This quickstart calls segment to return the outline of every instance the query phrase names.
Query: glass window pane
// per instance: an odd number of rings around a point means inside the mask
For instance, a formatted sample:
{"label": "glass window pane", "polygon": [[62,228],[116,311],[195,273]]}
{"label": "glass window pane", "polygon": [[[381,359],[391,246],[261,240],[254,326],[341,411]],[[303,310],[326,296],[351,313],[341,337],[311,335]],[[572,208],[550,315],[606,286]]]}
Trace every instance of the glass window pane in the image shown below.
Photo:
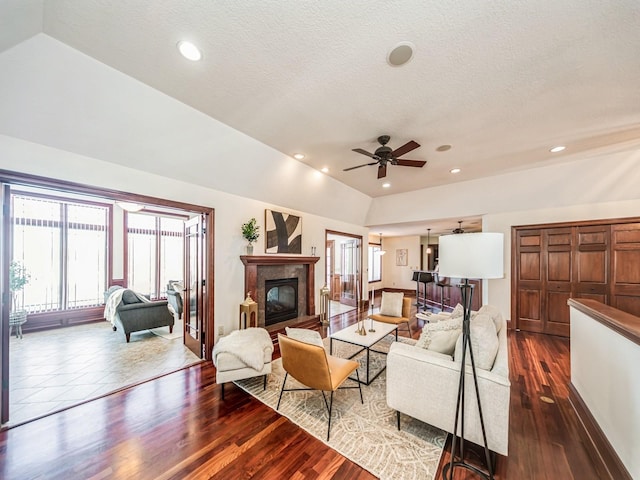
{"label": "glass window pane", "polygon": [[104,206],[72,203],[65,200],[16,194],[12,196],[12,211],[14,220],[13,239],[13,260],[22,262],[30,276],[30,280],[20,294],[22,307],[31,313],[101,305],[106,282],[107,258],[107,232],[108,208]]}
{"label": "glass window pane", "polygon": [[380,253],[381,249],[380,245],[370,244],[368,250],[368,260],[369,264],[368,279],[369,282],[381,281],[381,269],[382,257]]}
{"label": "glass window pane", "polygon": [[149,295],[154,299],[156,296],[155,288],[156,270],[156,242],[154,234],[133,233],[129,232],[128,237],[128,287],[139,293]]}

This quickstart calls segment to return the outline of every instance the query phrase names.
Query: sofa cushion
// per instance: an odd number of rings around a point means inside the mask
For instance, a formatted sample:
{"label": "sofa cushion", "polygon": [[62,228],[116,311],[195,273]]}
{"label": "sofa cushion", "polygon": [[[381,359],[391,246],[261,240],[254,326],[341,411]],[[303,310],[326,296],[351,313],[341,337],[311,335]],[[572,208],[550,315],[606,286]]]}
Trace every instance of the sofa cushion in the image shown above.
{"label": "sofa cushion", "polygon": [[[499,346],[499,340],[497,334],[495,325],[491,317],[488,315],[478,313],[470,323],[471,349],[472,347],[476,367],[485,370],[491,370],[493,366]],[[454,360],[461,363],[462,353],[462,335],[460,335],[455,346]],[[471,358],[467,351],[466,364],[471,364]]]}
{"label": "sofa cushion", "polygon": [[503,323],[503,318],[500,310],[496,307],[492,305],[484,305],[478,310],[478,314],[484,314],[490,316],[494,323],[497,331],[498,333],[502,327]]}
{"label": "sofa cushion", "polygon": [[422,334],[415,346],[449,355],[453,354],[456,346],[456,342],[461,333],[462,321],[461,317],[445,320],[428,324],[423,327]]}
{"label": "sofa cushion", "polygon": [[314,330],[299,328],[286,327],[285,329],[288,337],[307,343],[324,347],[323,342],[321,336],[319,332]]}
{"label": "sofa cushion", "polygon": [[379,313],[382,315],[394,317],[402,317],[402,310],[404,293],[400,292],[384,292],[383,290],[382,295],[380,311]]}

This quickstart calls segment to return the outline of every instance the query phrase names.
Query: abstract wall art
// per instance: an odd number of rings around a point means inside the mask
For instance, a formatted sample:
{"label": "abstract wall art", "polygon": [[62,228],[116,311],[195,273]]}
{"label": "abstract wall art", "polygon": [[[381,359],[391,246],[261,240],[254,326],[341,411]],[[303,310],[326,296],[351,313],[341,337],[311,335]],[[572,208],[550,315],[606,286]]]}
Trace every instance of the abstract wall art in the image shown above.
{"label": "abstract wall art", "polygon": [[266,242],[266,253],[271,254],[283,253],[298,254],[302,253],[302,234],[301,217],[294,215],[277,211],[266,209],[265,214]]}

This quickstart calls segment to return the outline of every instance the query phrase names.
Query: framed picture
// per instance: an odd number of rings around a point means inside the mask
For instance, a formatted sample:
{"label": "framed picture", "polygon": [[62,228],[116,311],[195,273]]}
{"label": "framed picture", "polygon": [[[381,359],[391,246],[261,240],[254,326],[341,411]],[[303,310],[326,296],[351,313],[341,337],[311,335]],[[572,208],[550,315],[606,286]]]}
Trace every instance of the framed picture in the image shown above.
{"label": "framed picture", "polygon": [[408,249],[396,249],[396,265],[399,266],[407,266],[408,264]]}
{"label": "framed picture", "polygon": [[299,254],[302,252],[302,236],[301,217],[294,215],[267,209],[265,211],[265,227],[266,231],[265,250],[266,254],[275,254],[282,253]]}

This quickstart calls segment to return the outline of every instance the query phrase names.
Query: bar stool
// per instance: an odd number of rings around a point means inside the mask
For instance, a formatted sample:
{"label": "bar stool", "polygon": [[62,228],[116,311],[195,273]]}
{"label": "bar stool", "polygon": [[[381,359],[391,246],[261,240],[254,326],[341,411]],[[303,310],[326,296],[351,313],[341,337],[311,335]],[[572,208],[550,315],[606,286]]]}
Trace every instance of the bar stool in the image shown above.
{"label": "bar stool", "polygon": [[436,282],[436,286],[440,288],[440,307],[441,311],[444,311],[444,287],[448,288],[450,286],[449,282],[449,278],[445,277],[440,277],[438,274]]}

